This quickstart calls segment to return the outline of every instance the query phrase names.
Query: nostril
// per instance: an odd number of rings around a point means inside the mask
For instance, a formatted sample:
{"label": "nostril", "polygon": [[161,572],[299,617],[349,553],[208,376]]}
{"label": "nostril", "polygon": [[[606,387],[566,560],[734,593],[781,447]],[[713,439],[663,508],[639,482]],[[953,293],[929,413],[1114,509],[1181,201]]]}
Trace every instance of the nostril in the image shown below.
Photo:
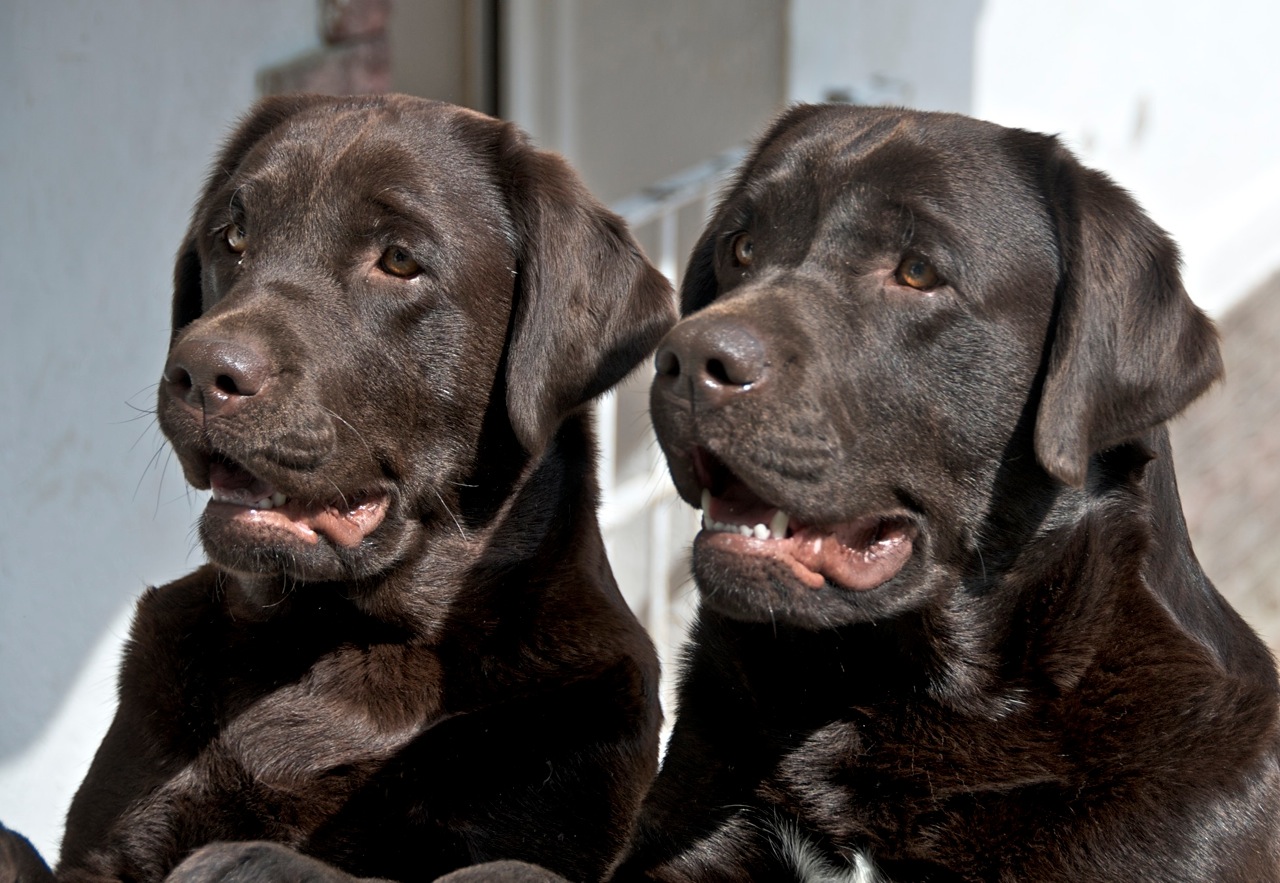
{"label": "nostril", "polygon": [[768,363],[767,349],[752,329],[738,323],[720,322],[706,329],[699,339],[699,346],[703,373],[707,380],[720,386],[743,389],[749,387],[763,379]]}
{"label": "nostril", "polygon": [[216,377],[214,383],[214,387],[221,392],[229,396],[239,396],[252,393],[244,393],[237,384],[236,379],[229,375],[223,374]]}
{"label": "nostril", "polygon": [[768,377],[771,363],[769,350],[764,337],[751,325],[736,316],[703,315],[683,320],[668,334],[655,355],[656,382],[665,396],[674,396],[714,407],[727,403],[732,397],[759,387]]}
{"label": "nostril", "polygon": [[172,352],[163,377],[170,395],[183,400],[191,407],[203,409],[206,413],[230,413],[248,399],[260,394],[275,375],[275,368],[266,350],[257,342],[244,339],[237,340],[194,338],[180,342]]}
{"label": "nostril", "polygon": [[194,386],[190,373],[184,368],[180,366],[173,366],[165,371],[163,376],[166,383],[172,387],[180,391],[190,390]]}
{"label": "nostril", "polygon": [[681,372],[680,359],[673,349],[665,348],[659,351],[655,358],[655,367],[658,374],[669,377],[678,377]]}
{"label": "nostril", "polygon": [[706,372],[709,377],[718,383],[724,385],[737,385],[731,378],[728,370],[723,362],[719,359],[711,358],[706,364]]}

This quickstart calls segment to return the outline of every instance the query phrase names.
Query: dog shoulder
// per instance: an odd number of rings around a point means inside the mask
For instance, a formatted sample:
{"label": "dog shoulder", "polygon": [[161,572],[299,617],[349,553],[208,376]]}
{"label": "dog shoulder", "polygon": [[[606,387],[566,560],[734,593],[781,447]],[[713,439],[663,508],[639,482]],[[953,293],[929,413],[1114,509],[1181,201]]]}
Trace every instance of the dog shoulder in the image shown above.
{"label": "dog shoulder", "polygon": [[122,704],[136,704],[157,709],[168,700],[179,704],[170,710],[180,712],[182,701],[179,695],[181,674],[188,669],[191,657],[190,642],[208,631],[222,616],[218,599],[220,577],[215,568],[206,565],[173,582],[149,588],[138,598],[120,669],[119,697]]}

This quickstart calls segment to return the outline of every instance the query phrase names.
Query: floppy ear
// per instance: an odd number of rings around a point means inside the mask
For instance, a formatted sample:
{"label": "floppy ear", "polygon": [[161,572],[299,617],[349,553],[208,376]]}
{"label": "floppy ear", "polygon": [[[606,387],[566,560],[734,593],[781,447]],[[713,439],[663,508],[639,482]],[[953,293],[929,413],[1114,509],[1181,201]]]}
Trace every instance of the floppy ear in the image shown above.
{"label": "floppy ear", "polygon": [[321,95],[291,94],[266,98],[260,101],[243,117],[218,154],[195,206],[190,226],[177,255],[174,274],[174,288],[171,312],[171,342],[180,331],[203,313],[202,268],[197,243],[203,220],[202,209],[211,197],[237,168],[252,148],[266,135],[287,119],[305,108],[335,100]]}
{"label": "floppy ear", "polygon": [[646,357],[676,319],[670,282],[648,262],[622,220],[597,202],[565,161],[555,154],[533,148],[516,128],[507,123],[502,129],[499,167],[505,176],[516,241],[517,261],[516,294],[507,360],[507,404],[513,429],[525,450],[537,454],[566,415],[618,383]]}
{"label": "floppy ear", "polygon": [[1178,251],[1168,236],[1146,216],[1130,195],[1101,173],[1084,168],[1066,149],[1053,140],[1047,172],[1049,204],[1057,222],[1062,268],[1055,319],[1050,333],[1048,365],[1035,427],[1035,448],[1038,460],[1048,472],[1070,486],[1083,487],[1090,457],[1175,416],[1223,373],[1216,331],[1208,318],[1191,302],[1180,280]]}

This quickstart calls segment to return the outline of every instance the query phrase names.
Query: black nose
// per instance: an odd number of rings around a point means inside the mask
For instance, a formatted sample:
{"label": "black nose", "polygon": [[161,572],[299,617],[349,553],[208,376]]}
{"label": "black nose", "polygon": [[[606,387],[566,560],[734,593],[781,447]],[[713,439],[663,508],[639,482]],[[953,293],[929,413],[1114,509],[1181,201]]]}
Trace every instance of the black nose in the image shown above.
{"label": "black nose", "polygon": [[181,342],[171,350],[162,380],[169,395],[208,416],[224,416],[236,410],[248,399],[262,392],[274,373],[270,359],[260,346],[253,342],[195,338]]}
{"label": "black nose", "polygon": [[687,320],[677,325],[662,342],[655,356],[657,382],[671,384],[677,394],[713,406],[723,404],[730,397],[757,387],[766,380],[769,362],[766,348],[755,331],[735,319],[716,317],[699,320]]}

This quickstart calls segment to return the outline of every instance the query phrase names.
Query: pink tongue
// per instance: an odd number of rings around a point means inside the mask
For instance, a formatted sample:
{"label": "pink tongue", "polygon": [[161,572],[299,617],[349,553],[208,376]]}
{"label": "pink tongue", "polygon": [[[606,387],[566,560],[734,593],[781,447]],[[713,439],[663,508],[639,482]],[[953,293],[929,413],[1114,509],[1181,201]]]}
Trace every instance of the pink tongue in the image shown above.
{"label": "pink tongue", "polygon": [[[906,525],[893,525],[882,531],[878,519],[866,519],[843,524],[827,530],[791,522],[792,534],[784,539],[755,540],[750,543],[761,553],[787,563],[800,581],[811,588],[821,588],[828,580],[841,587],[859,591],[875,588],[893,577],[911,556],[914,532]],[[732,488],[724,497],[713,497],[708,500],[707,516],[714,521],[751,527],[757,524],[769,526],[778,510],[749,493],[734,493]]]}
{"label": "pink tongue", "polygon": [[823,577],[844,588],[855,590],[867,590],[879,586],[894,576],[908,560],[912,551],[912,538],[907,528],[894,528],[870,542],[848,536],[851,545],[841,541],[842,527],[833,534],[806,526],[789,539],[780,542],[782,557],[789,557],[799,568],[792,566],[798,578],[815,589],[822,585]]}
{"label": "pink tongue", "polygon": [[[337,545],[351,548],[356,546],[384,520],[387,499],[380,497],[343,511],[334,506],[319,504],[306,505],[292,500],[274,509],[250,509],[248,517],[289,529],[308,543],[317,543],[321,534]],[[210,484],[223,498],[247,507],[274,494],[276,490],[272,485],[237,466],[214,461],[210,467]]]}
{"label": "pink tongue", "polygon": [[[362,504],[345,513],[330,507],[316,507],[302,512],[295,522],[329,538],[331,542],[346,547],[355,547],[382,522],[386,510],[385,501],[381,499]],[[293,513],[296,504],[290,503],[276,511]],[[296,510],[303,510],[299,505]]]}

